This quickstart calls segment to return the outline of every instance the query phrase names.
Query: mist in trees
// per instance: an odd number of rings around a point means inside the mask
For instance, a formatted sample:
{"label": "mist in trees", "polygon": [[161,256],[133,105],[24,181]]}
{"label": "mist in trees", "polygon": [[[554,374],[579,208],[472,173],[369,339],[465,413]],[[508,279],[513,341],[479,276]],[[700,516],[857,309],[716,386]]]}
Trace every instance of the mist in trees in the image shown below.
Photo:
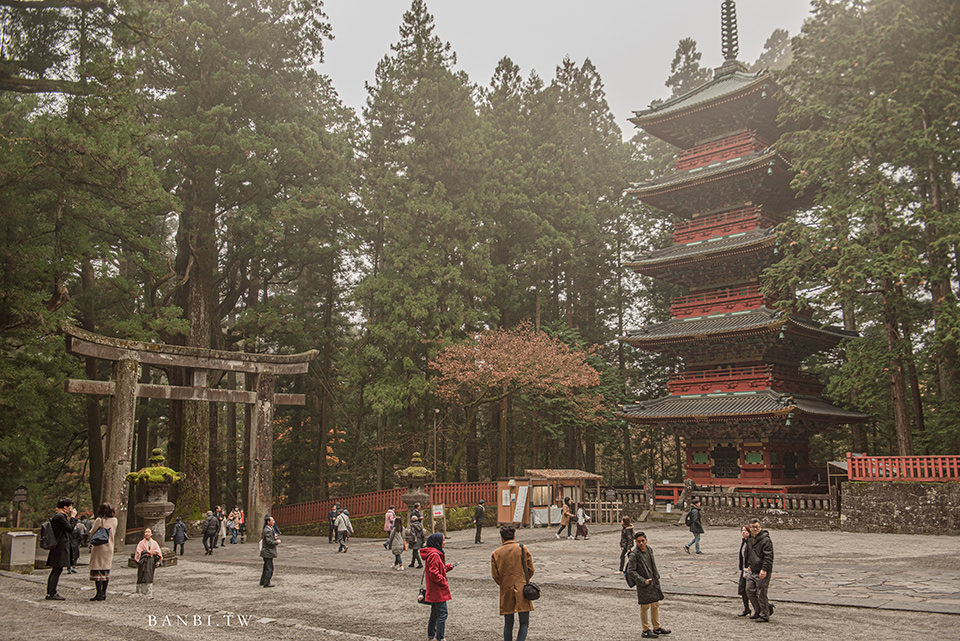
{"label": "mist in trees", "polygon": [[[627,184],[663,174],[675,150],[638,132],[628,142],[606,103],[602,78],[590,60],[560,59],[550,78],[521,69],[505,54],[487,80],[468,78],[423,0],[413,0],[377,70],[361,114],[346,108],[322,71],[323,46],[334,30],[319,3],[206,0],[169,7],[145,0],[117,6],[78,1],[26,8],[0,0],[6,42],[0,64],[0,351],[0,494],[25,483],[34,496],[72,495],[87,507],[98,499],[106,402],[64,393],[64,378],[108,378],[104,365],[67,356],[57,330],[64,321],[110,336],[252,352],[321,351],[306,376],[279,380],[278,391],[306,394],[306,406],[278,409],[274,461],[277,500],[301,501],[392,486],[392,471],[419,450],[445,480],[475,480],[521,473],[527,467],[583,467],[619,485],[682,476],[676,441],[612,418],[617,404],[661,396],[675,361],[632,350],[615,339],[628,329],[667,318],[672,288],[624,273],[623,256],[669,243],[666,217],[622,195]],[[865,337],[814,363],[833,399],[871,413],[867,427],[825,435],[814,448],[824,458],[846,451],[937,453],[960,450],[957,355],[957,110],[960,15],[953,2],[818,0],[803,32],[794,38],[777,29],[752,69],[770,68],[795,99],[785,118],[785,152],[800,171],[796,186],[816,193],[816,206],[784,229],[784,260],[768,272],[767,281],[812,294],[823,320],[840,321]],[[166,449],[168,464],[188,474],[178,498],[185,514],[242,499],[245,411],[222,404],[140,401],[137,467],[154,444]],[[509,376],[482,385],[463,373],[460,392],[450,392],[443,363],[481,347],[476,337],[530,331],[528,346],[565,345],[597,378],[569,395]],[[684,38],[664,75],[666,91],[678,96],[713,76],[692,38]],[[174,368],[143,368],[142,381],[190,385]],[[242,376],[210,371],[207,383],[236,390],[245,386]]]}

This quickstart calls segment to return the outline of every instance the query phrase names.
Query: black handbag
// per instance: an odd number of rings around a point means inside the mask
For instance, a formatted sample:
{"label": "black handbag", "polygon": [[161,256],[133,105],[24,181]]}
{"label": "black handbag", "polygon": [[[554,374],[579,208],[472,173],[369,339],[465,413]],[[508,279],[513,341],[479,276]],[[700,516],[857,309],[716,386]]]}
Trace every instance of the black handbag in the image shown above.
{"label": "black handbag", "polygon": [[88,543],[92,546],[97,546],[109,543],[109,537],[110,529],[101,527],[90,538]]}
{"label": "black handbag", "polygon": [[417,602],[424,605],[431,605],[431,603],[426,600],[426,589],[423,584],[425,576],[425,567],[421,577],[421,585],[419,589],[417,598]]}
{"label": "black handbag", "polygon": [[522,544],[520,544],[521,554],[521,565],[524,573],[525,583],[522,592],[525,599],[532,601],[539,599],[541,595],[541,591],[538,585],[529,581],[529,577],[527,571],[525,561],[524,548]]}

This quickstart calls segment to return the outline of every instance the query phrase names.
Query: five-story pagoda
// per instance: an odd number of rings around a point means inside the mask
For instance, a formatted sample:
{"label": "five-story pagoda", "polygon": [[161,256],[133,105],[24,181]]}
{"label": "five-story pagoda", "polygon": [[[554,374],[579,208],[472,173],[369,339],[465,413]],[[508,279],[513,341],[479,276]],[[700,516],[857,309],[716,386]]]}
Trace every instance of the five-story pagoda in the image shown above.
{"label": "five-story pagoda", "polygon": [[789,486],[811,483],[807,439],[828,425],[861,421],[864,415],[836,407],[819,397],[823,385],[799,368],[804,358],[856,334],[812,321],[809,314],[787,311],[760,291],[760,273],[775,261],[778,248],[775,225],[806,204],[797,198],[790,187],[790,163],[776,151],[778,107],[785,98],[767,70],[751,74],[737,59],[738,47],[734,1],[727,0],[722,5],[724,62],[711,80],[690,91],[635,114],[631,121],[639,128],[680,148],[673,173],[635,186],[627,191],[647,204],[670,213],[683,221],[674,227],[672,246],[631,257],[626,266],[641,274],[683,286],[688,292],[672,301],[670,321],[630,332],[620,339],[636,348],[667,353],[681,358],[685,369],[668,380],[668,396],[623,407],[619,415],[631,423],[665,426],[685,440],[687,477],[700,485]]}

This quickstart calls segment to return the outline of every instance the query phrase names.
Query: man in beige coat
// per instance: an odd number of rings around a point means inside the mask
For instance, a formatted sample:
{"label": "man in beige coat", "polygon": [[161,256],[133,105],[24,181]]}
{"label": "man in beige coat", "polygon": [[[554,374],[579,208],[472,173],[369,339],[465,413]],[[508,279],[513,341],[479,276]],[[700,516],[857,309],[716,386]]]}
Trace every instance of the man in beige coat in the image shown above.
{"label": "man in beige coat", "polygon": [[[512,640],[515,613],[519,613],[519,626],[516,641],[525,641],[529,624],[529,614],[534,608],[533,604],[523,596],[523,587],[534,574],[534,567],[531,553],[526,546],[521,547],[515,540],[516,529],[511,525],[505,525],[500,528],[501,545],[491,554],[491,568],[493,580],[500,586],[500,614],[504,616],[504,640]],[[524,575],[524,566],[520,563],[525,563],[527,576]]]}

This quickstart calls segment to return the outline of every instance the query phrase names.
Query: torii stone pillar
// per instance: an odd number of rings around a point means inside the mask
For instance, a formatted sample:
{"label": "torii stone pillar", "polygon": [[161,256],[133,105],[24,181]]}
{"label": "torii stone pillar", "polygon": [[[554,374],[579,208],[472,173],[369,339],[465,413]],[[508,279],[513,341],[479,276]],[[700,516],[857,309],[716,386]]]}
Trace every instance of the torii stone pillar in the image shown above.
{"label": "torii stone pillar", "polygon": [[274,404],[274,375],[261,373],[254,376],[253,387],[256,391],[256,399],[254,420],[250,421],[247,437],[248,448],[246,462],[248,471],[247,502],[246,511],[249,529],[252,523],[254,533],[259,533],[263,526],[264,519],[272,507],[272,459]]}
{"label": "torii stone pillar", "polygon": [[114,393],[110,403],[101,497],[117,501],[114,505],[118,522],[115,538],[115,552],[123,552],[124,548],[129,498],[129,484],[125,478],[132,468],[134,443],[134,423],[138,388],[139,364],[133,357],[124,357],[113,364]]}

